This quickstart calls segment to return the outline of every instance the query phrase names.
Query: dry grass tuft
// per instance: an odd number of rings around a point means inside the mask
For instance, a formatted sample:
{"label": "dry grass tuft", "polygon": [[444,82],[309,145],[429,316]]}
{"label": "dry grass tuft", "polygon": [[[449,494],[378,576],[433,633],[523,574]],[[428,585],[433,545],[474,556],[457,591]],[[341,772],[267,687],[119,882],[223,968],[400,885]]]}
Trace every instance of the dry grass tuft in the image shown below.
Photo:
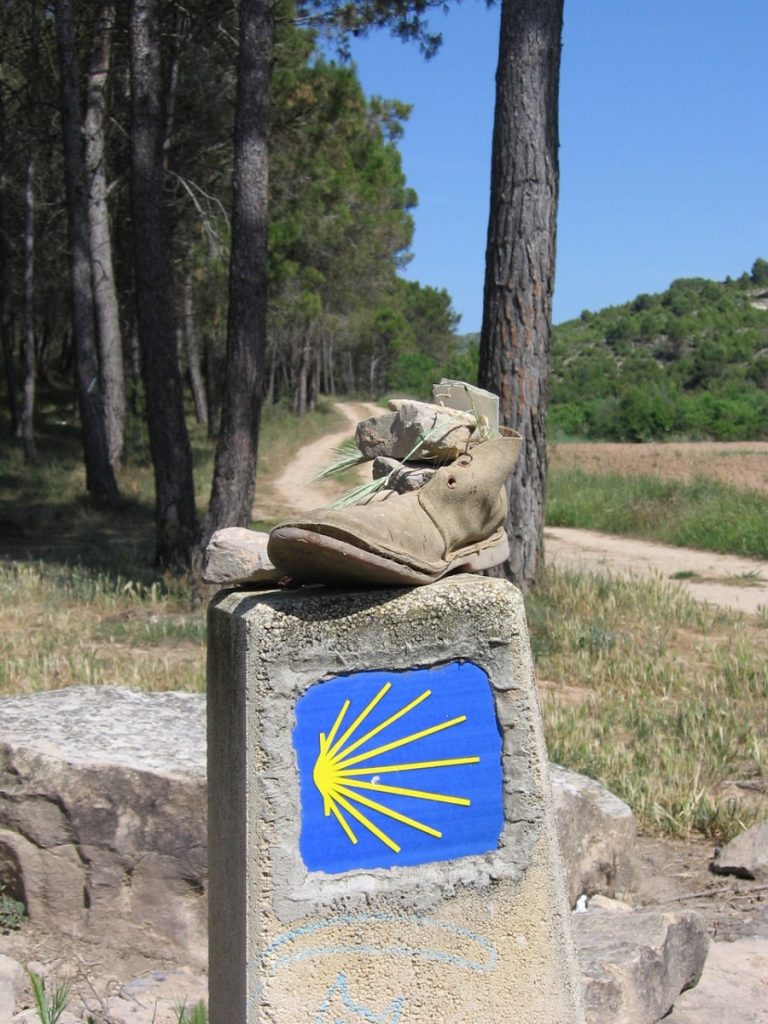
{"label": "dry grass tuft", "polygon": [[547,682],[543,689],[543,709],[550,756],[554,761],[598,779],[632,806],[643,826],[682,836],[696,831],[719,840],[727,839],[757,818],[768,816],[768,799],[758,799],[768,774],[768,636],[759,622],[704,607],[670,584],[548,571],[528,605],[538,672]]}

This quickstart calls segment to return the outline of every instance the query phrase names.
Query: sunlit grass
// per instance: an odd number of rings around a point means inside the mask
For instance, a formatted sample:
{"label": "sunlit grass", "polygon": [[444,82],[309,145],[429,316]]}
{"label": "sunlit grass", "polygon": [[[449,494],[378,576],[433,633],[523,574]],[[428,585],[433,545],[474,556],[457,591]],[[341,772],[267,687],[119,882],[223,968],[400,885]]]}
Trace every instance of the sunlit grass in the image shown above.
{"label": "sunlit grass", "polygon": [[591,474],[578,470],[552,470],[548,476],[547,525],[583,528],[659,541],[675,545],[760,558],[768,558],[768,503],[764,494],[734,488],[713,480],[700,478],[688,484],[645,476],[623,476],[619,474]]}
{"label": "sunlit grass", "polygon": [[768,815],[767,803],[734,801],[726,784],[768,777],[768,637],[760,625],[732,614],[710,610],[670,584],[548,571],[528,604],[538,674],[542,682],[545,728],[551,760],[598,779],[630,805],[644,827],[676,834],[699,832],[717,839],[727,839],[757,817]]}
{"label": "sunlit grass", "polygon": [[77,685],[124,685],[149,690],[203,690],[205,685],[205,618],[202,606],[194,606],[181,587],[175,590],[158,581],[148,586],[138,581],[84,567],[11,562],[0,565],[0,694],[10,695]]}

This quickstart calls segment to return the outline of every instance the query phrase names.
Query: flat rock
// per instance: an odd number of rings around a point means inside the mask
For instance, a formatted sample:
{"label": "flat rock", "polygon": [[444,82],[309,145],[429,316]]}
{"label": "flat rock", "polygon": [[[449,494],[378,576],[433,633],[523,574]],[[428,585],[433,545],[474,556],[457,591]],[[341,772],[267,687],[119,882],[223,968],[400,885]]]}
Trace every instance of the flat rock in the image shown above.
{"label": "flat rock", "polygon": [[768,883],[768,820],[747,829],[718,851],[709,867],[711,871],[718,874],[727,874],[764,883]]}
{"label": "flat rock", "polygon": [[436,472],[435,464],[411,463],[401,463],[394,459],[383,457],[378,457],[373,461],[372,472],[373,479],[378,479],[385,476],[391,476],[386,485],[388,489],[403,493],[420,489]]}
{"label": "flat rock", "polygon": [[634,852],[636,837],[636,823],[630,807],[596,781],[552,764],[550,774],[559,836],[566,868],[568,897],[572,908],[581,894],[589,896],[599,893],[608,896],[621,895],[632,890],[637,869]]}
{"label": "flat rock", "polygon": [[617,911],[597,907],[573,915],[574,937],[583,979],[587,1022],[591,1024],[654,1024],[667,1014],[682,992],[696,984],[704,968],[709,942],[702,919],[692,911],[661,912],[645,909]]}
{"label": "flat rock", "polygon": [[235,527],[215,531],[205,551],[205,565],[203,576],[205,582],[214,584],[225,583],[236,585],[251,583],[270,583],[278,580],[284,575],[270,561],[267,554],[268,533]]}
{"label": "flat rock", "polygon": [[447,462],[455,459],[464,451],[476,427],[476,421],[473,414],[426,403],[403,400],[393,400],[390,405],[396,405],[396,411],[388,412],[361,422],[356,429],[356,442],[363,455],[371,459],[381,456],[398,460]]}
{"label": "flat rock", "polygon": [[86,934],[94,941],[158,957],[178,956],[190,964],[204,964],[207,956],[205,891],[207,866],[204,696],[179,693],[145,693],[119,688],[77,687],[0,701],[0,873],[15,896],[24,902],[30,918],[73,938]]}
{"label": "flat rock", "polygon": [[22,965],[7,956],[0,954],[0,1024],[9,1024],[14,1014],[17,996],[23,986],[25,974]]}
{"label": "flat rock", "polygon": [[110,1024],[178,1024],[180,1007],[185,1007],[189,1015],[197,1003],[202,1000],[207,1004],[208,996],[207,976],[184,970],[152,971],[122,985],[118,993],[108,998],[107,1003]]}
{"label": "flat rock", "polygon": [[752,936],[731,942],[716,942],[711,945],[700,981],[695,988],[682,994],[676,1002],[672,1013],[665,1020],[665,1024],[765,1024],[768,1020],[768,936]]}

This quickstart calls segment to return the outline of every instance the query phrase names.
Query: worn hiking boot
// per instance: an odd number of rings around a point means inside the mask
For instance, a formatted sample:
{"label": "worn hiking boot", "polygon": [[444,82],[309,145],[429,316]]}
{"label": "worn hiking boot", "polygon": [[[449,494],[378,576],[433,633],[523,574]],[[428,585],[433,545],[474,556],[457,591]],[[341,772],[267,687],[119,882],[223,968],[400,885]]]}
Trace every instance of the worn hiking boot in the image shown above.
{"label": "worn hiking boot", "polygon": [[452,463],[437,470],[432,478],[418,491],[402,494],[391,491],[381,493],[367,503],[337,510],[319,510],[281,523],[271,533],[268,548],[269,559],[283,572],[297,581],[378,585],[419,585],[433,582],[456,570],[479,571],[499,564],[510,554],[504,525],[508,508],[504,484],[517,459],[523,439],[511,430],[503,436],[477,445]]}

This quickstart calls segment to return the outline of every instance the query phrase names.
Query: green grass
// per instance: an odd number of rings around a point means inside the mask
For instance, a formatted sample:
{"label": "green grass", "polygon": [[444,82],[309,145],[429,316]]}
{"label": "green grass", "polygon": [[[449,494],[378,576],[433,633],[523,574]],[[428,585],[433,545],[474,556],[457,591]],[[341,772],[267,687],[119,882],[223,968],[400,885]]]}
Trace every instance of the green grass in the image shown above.
{"label": "green grass", "polygon": [[[36,418],[39,462],[26,466],[19,446],[5,433],[0,435],[0,475],[4,481],[0,497],[0,696],[80,684],[132,686],[152,690],[203,690],[205,685],[205,619],[201,596],[154,567],[153,475],[146,451],[146,431],[133,420],[129,425],[129,459],[119,474],[121,507],[108,513],[94,509],[87,498],[79,434],[67,392],[45,387],[40,393]],[[343,425],[346,420],[325,403],[299,421],[281,406],[268,407],[263,415],[258,485],[268,487],[270,475],[280,470],[298,447]],[[189,422],[199,508],[202,513],[213,471],[213,445],[203,429]]]}
{"label": "green grass", "polygon": [[131,686],[149,690],[203,690],[205,686],[205,612],[180,583],[155,581],[149,585],[135,579],[81,565],[69,566],[55,563],[11,561],[0,563],[0,695],[18,694],[82,684]]}
{"label": "green grass", "polygon": [[733,801],[725,783],[767,778],[768,766],[768,638],[761,626],[729,613],[710,610],[670,584],[548,571],[527,603],[538,675],[542,683],[544,721],[551,760],[600,780],[630,805],[644,828],[679,835],[697,832],[718,840],[727,839],[767,811],[768,807]]}
{"label": "green grass", "polygon": [[759,558],[768,559],[768,502],[765,495],[750,491],[742,491],[702,477],[689,484],[659,480],[651,477],[589,474],[579,470],[552,470],[549,475],[546,517],[548,526],[576,527],[664,542],[675,545]]}

